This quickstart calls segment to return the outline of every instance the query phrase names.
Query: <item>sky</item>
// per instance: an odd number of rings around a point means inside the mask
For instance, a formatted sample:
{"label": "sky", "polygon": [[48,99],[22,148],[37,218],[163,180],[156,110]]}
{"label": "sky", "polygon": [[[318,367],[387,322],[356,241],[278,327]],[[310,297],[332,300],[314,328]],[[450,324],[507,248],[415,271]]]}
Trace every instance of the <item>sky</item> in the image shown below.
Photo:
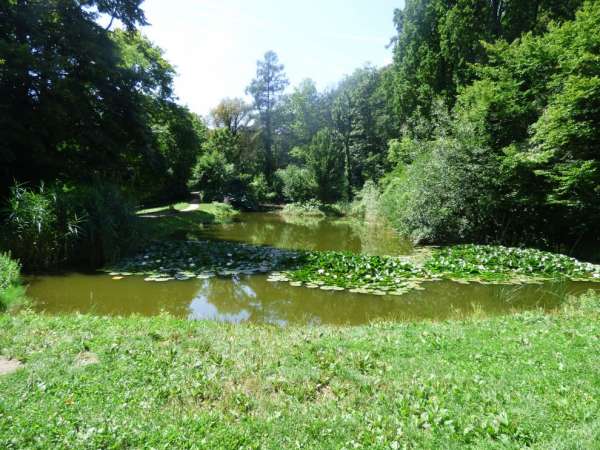
{"label": "sky", "polygon": [[393,10],[402,7],[403,0],[146,0],[142,6],[151,25],[143,29],[144,34],[165,51],[166,58],[176,67],[178,75],[175,81],[175,90],[180,102],[198,114],[205,115],[224,97],[244,97],[246,87],[255,76],[257,60],[261,59],[266,51],[275,50],[293,87],[306,78],[313,78],[320,90],[332,86],[344,76],[367,63],[382,66],[391,62],[391,49],[385,49],[394,33]]}

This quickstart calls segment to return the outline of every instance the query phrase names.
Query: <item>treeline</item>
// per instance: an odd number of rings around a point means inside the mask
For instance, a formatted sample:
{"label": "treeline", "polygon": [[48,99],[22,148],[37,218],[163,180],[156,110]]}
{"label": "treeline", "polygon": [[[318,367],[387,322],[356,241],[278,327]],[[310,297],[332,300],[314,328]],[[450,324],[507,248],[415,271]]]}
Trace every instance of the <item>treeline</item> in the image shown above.
{"label": "treeline", "polygon": [[598,244],[597,225],[600,215],[600,174],[598,144],[600,140],[600,34],[600,1],[476,1],[408,1],[405,10],[396,12],[398,31],[388,85],[396,116],[402,127],[400,138],[390,142],[389,156],[395,167],[383,183],[382,209],[399,230],[423,241],[499,241],[513,244],[532,243],[539,245],[574,244],[593,241]]}
{"label": "treeline", "polygon": [[382,72],[374,67],[363,67],[342,81],[335,89],[319,92],[314,82],[308,78],[288,93],[283,93],[288,84],[283,66],[274,52],[267,52],[263,60],[258,62],[257,76],[249,85],[247,91],[254,101],[248,104],[242,99],[225,99],[211,111],[210,120],[212,126],[193,174],[192,185],[204,192],[209,199],[232,198],[249,207],[267,201],[304,201],[315,198],[323,202],[349,201],[368,179],[380,179],[390,166],[387,160],[387,140],[393,135],[391,119],[381,82]]}
{"label": "treeline", "polygon": [[[212,113],[214,129],[209,132],[205,153],[194,172],[198,188],[212,183],[216,197],[237,192],[296,202],[317,199],[326,203],[367,197],[398,230],[420,242],[476,241],[547,246],[598,243],[595,228],[600,218],[599,103],[600,2],[580,1],[468,0],[464,1],[408,0],[404,9],[395,11],[397,34],[392,41],[394,63],[384,68],[363,67],[340,82],[335,89],[319,92],[309,79],[285,94],[285,70],[271,51],[258,65],[257,76],[247,89],[255,101],[248,106],[241,100],[224,100]],[[367,184],[368,196],[360,191],[370,179],[378,185],[379,195],[373,195],[373,183]]]}
{"label": "treeline", "polygon": [[[225,200],[251,210],[268,203],[318,201],[324,203],[363,201],[362,210],[377,211],[401,232],[420,242],[497,242],[545,246],[599,243],[594,229],[600,218],[600,72],[600,2],[577,0],[407,0],[404,8],[394,13],[397,34],[392,40],[393,64],[382,68],[363,66],[339,82],[335,88],[320,91],[309,78],[291,89],[277,54],[267,51],[247,89],[248,99],[224,99],[205,120],[178,104],[173,92],[174,70],[158,48],[138,31],[146,22],[140,0],[27,0],[11,0],[0,4],[0,196],[8,207],[3,216],[2,244],[22,260],[25,267],[45,268],[84,258],[97,265],[126,251],[136,233],[131,225],[135,206],[185,196],[191,189],[200,191],[205,201]],[[99,25],[99,17],[108,17],[108,26]]]}

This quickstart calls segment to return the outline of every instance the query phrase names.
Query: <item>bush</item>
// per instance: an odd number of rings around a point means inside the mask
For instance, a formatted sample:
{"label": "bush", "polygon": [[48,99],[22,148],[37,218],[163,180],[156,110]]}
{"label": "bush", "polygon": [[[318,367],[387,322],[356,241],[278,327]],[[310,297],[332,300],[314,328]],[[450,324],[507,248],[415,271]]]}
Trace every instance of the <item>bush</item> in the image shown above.
{"label": "bush", "polygon": [[313,199],[308,201],[300,203],[294,203],[288,204],[282,209],[282,214],[292,216],[319,218],[323,218],[328,216],[339,217],[346,215],[347,211],[347,206],[345,203],[325,204],[317,200]]}
{"label": "bush", "polygon": [[376,222],[379,216],[379,210],[380,206],[379,203],[381,194],[378,187],[372,180],[368,180],[360,191],[356,195],[354,201],[351,203],[350,208],[349,215],[363,219],[368,222]]}
{"label": "bush", "polygon": [[400,233],[410,237],[416,242],[458,242],[473,239],[480,241],[493,240],[503,227],[503,218],[494,214],[497,209],[497,201],[495,197],[498,189],[495,183],[499,176],[497,161],[488,149],[480,143],[475,135],[467,130],[459,130],[456,137],[441,136],[425,145],[427,150],[415,159],[413,163],[402,168],[390,179],[381,197],[381,210]]}
{"label": "bush", "polygon": [[279,169],[276,173],[276,177],[280,179],[282,186],[282,192],[286,200],[293,202],[304,202],[314,198],[317,191],[317,185],[314,177],[308,169],[294,165],[290,165],[284,169]]}
{"label": "bush", "polygon": [[3,291],[14,285],[19,283],[20,279],[20,264],[16,261],[11,258],[11,253],[0,253],[0,291]]}

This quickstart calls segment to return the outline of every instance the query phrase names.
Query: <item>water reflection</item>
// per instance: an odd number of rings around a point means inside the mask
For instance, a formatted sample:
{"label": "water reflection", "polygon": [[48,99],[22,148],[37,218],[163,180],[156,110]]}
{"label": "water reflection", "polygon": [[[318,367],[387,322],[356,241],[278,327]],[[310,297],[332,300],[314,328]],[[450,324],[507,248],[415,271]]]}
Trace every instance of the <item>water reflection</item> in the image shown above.
{"label": "water reflection", "polygon": [[212,225],[202,232],[203,237],[211,239],[250,243],[257,245],[266,245],[287,249],[348,251],[369,254],[395,255],[411,253],[412,249],[410,242],[397,236],[391,229],[383,226],[363,224],[355,221],[325,220],[284,217],[276,213],[246,213],[240,215],[239,220],[231,223]]}
{"label": "water reflection", "polygon": [[[165,311],[182,318],[214,320],[237,323],[246,322],[278,324],[318,324],[355,325],[377,320],[440,320],[463,317],[478,313],[489,315],[505,314],[514,311],[538,308],[549,310],[559,305],[567,295],[581,293],[589,289],[600,289],[600,284],[566,282],[535,285],[502,286],[471,284],[467,285],[449,282],[423,282],[424,291],[413,291],[400,297],[366,295],[292,287],[287,283],[269,283],[265,275],[240,276],[162,283],[146,282],[140,277],[130,277],[117,281],[106,275],[69,274],[62,276],[32,277],[27,294],[34,300],[36,309],[50,313],[67,313],[78,312],[105,315],[155,315]],[[287,221],[277,214],[243,214],[239,222],[208,227],[204,237],[291,249],[342,250],[374,254],[406,254],[412,251],[411,246],[387,229],[337,221]]]}
{"label": "water reflection", "polygon": [[467,285],[449,282],[431,282],[422,284],[425,290],[411,292],[401,297],[368,295],[295,288],[286,283],[270,283],[264,275],[164,283],[148,283],[138,276],[116,281],[105,275],[70,274],[62,277],[39,277],[31,279],[28,295],[35,300],[36,309],[52,313],[78,312],[105,315],[129,315],[134,314],[155,315],[164,310],[178,317],[239,323],[244,322],[283,324],[363,324],[375,320],[440,320],[463,317],[478,313],[489,315],[505,314],[514,311],[538,308],[549,310],[559,305],[566,295],[582,293],[591,288],[600,289],[595,283],[549,283],[542,285],[501,286]]}

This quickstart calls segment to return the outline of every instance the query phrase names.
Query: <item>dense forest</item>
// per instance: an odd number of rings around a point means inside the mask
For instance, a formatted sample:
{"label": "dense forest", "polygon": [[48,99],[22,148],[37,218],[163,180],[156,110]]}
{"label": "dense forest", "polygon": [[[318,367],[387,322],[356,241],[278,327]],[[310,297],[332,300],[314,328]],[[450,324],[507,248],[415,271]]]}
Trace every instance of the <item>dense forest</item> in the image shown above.
{"label": "dense forest", "polygon": [[[276,203],[342,204],[359,211],[369,210],[418,243],[491,242],[568,249],[598,246],[596,227],[600,213],[600,2],[573,0],[407,0],[404,8],[395,11],[393,19],[398,33],[389,42],[394,62],[386,67],[363,66],[340,81],[335,88],[320,91],[310,78],[291,88],[278,55],[269,50],[257,64],[256,77],[248,81],[247,98],[226,98],[204,119],[181,106],[173,91],[175,69],[141,31],[147,23],[139,0],[4,0],[0,7],[0,196],[4,205],[4,244],[30,268],[47,268],[81,259],[97,266],[127,250],[135,233],[132,217],[137,206],[186,197],[190,191],[199,191],[204,201],[227,201],[240,208],[253,209]],[[108,25],[100,25],[100,17],[110,17]]]}

